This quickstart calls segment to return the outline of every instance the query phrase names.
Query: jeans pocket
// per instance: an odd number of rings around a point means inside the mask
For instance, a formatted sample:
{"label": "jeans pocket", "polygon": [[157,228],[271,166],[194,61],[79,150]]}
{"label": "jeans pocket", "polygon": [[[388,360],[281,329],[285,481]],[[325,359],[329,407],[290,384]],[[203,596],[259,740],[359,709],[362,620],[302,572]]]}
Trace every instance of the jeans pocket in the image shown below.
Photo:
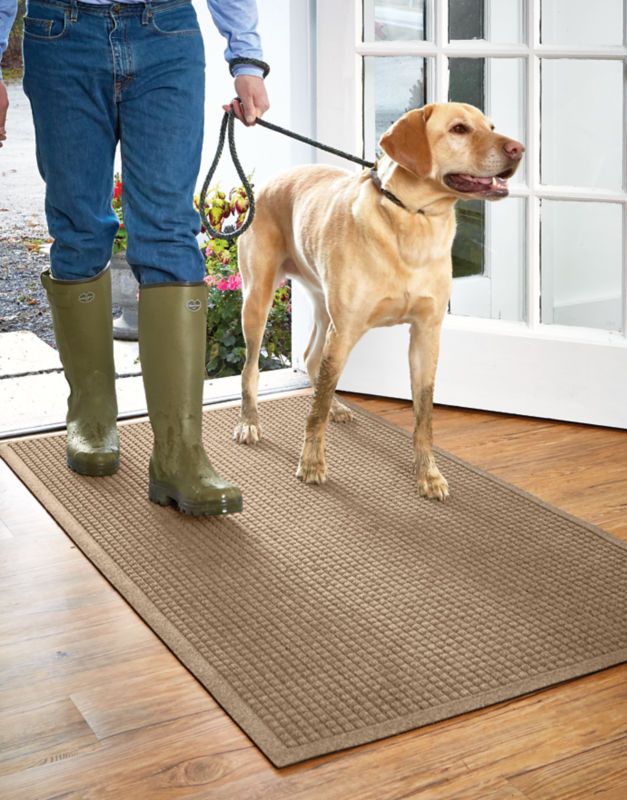
{"label": "jeans pocket", "polygon": [[23,20],[24,32],[24,37],[30,39],[42,41],[48,41],[57,40],[65,36],[69,27],[68,15],[61,9],[49,7],[44,11],[50,18],[45,19],[29,16],[25,16]]}
{"label": "jeans pocket", "polygon": [[153,8],[152,21],[152,27],[157,33],[170,36],[177,36],[200,35],[200,31],[195,10],[190,2],[177,6],[160,10]]}

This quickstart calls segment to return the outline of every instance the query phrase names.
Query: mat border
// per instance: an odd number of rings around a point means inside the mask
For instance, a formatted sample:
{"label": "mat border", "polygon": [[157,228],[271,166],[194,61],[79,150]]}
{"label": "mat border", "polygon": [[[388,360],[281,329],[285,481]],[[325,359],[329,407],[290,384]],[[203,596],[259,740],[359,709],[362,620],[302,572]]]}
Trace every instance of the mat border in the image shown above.
{"label": "mat border", "polygon": [[[0,444],[0,456],[92,564],[211,695],[224,711],[273,765],[279,768],[293,765],[303,761],[377,741],[506,701],[605,669],[627,661],[627,647],[584,661],[501,686],[493,690],[412,713],[346,734],[336,735],[297,747],[286,747],[277,737],[240,698],[228,683],[169,621],[84,529],[81,524],[64,506],[13,450],[12,446],[28,440],[21,438]],[[596,526],[548,503],[520,488],[440,448],[434,448],[436,454],[455,463],[544,508],[623,549],[627,549],[627,543]],[[412,441],[412,433],[343,397],[343,402],[356,412]],[[203,414],[239,405],[231,402],[205,408]],[[287,399],[290,395],[263,397],[263,403]],[[148,422],[143,417],[132,422]],[[45,435],[62,436],[63,432]]]}

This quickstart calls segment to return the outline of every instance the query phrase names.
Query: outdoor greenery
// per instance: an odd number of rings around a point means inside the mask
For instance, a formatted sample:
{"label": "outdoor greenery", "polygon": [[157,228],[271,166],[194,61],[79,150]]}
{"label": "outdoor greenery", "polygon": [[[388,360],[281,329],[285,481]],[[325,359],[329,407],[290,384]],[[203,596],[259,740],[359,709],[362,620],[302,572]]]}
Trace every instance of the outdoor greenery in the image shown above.
{"label": "outdoor greenery", "polygon": [[[246,350],[241,323],[242,297],[242,279],[238,269],[237,243],[211,236],[202,228],[207,238],[202,246],[205,258],[207,273],[205,280],[209,288],[209,294],[206,361],[208,375],[214,377],[240,374],[244,366]],[[267,370],[289,366],[291,354],[291,286],[284,281],[275,291],[265,330],[260,357],[260,368]],[[248,200],[242,187],[231,190],[228,196],[218,186],[208,191],[205,210],[207,218],[214,229],[223,232],[227,226],[235,224],[238,229],[246,217],[248,209]]]}
{"label": "outdoor greenery", "polygon": [[127,231],[124,224],[123,215],[121,193],[122,195],[122,182],[119,174],[115,174],[112,206],[118,218],[120,225],[119,229],[114,239],[113,250],[114,255],[122,251],[126,250],[127,242]]}

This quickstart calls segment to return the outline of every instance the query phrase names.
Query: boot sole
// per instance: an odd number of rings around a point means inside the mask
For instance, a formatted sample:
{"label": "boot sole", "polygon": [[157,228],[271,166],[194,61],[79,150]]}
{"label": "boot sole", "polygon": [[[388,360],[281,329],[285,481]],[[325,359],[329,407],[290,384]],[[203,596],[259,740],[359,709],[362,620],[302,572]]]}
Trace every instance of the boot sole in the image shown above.
{"label": "boot sole", "polygon": [[113,461],[109,460],[90,462],[85,462],[67,455],[67,466],[73,471],[79,474],[92,477],[99,477],[110,476],[116,473],[119,468],[119,457]]}
{"label": "boot sole", "polygon": [[193,516],[206,516],[223,515],[242,512],[243,508],[243,501],[242,496],[220,497],[210,501],[195,501],[185,498],[172,486],[150,480],[148,496],[151,501],[162,506],[174,506],[182,513]]}

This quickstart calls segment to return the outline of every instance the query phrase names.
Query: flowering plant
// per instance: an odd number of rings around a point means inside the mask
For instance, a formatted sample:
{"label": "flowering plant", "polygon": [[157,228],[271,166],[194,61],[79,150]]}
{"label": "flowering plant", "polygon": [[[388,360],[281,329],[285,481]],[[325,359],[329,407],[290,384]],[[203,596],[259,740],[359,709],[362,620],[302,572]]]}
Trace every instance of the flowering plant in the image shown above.
{"label": "flowering plant", "polygon": [[[241,323],[242,303],[242,278],[238,269],[237,246],[236,241],[213,237],[202,228],[208,238],[200,245],[205,258],[207,274],[204,280],[209,288],[206,363],[207,372],[210,377],[220,377],[240,374],[245,363],[246,349]],[[289,366],[291,354],[291,286],[283,281],[275,292],[265,329],[260,356],[260,368],[268,370]],[[232,189],[228,196],[218,186],[209,191],[206,200],[205,213],[212,227],[221,232],[234,223],[236,228],[241,227],[248,210],[249,202],[243,187]],[[197,209],[199,205],[199,199],[195,198]]]}
{"label": "flowering plant", "polygon": [[127,231],[124,224],[121,195],[122,193],[122,182],[119,174],[116,173],[114,179],[114,187],[112,205],[115,212],[118,218],[120,225],[119,229],[114,239],[113,246],[113,255],[121,251],[126,250],[127,244]]}

